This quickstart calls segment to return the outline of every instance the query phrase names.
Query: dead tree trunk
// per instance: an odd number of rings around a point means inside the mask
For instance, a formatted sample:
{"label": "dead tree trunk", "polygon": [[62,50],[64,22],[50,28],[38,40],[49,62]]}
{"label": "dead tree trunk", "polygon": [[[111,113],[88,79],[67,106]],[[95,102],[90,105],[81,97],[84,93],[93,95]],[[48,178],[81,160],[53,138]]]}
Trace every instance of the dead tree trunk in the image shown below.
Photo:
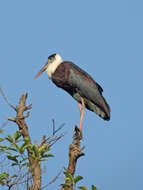
{"label": "dead tree trunk", "polygon": [[[32,107],[32,105],[26,106],[26,102],[27,94],[28,93],[21,95],[19,103],[20,104],[16,107],[15,107],[10,104],[10,105],[16,112],[16,116],[15,118],[11,118],[7,117],[7,119],[14,122],[18,125],[20,133],[22,134],[23,138],[27,140],[28,141],[28,145],[32,145],[31,140],[28,129],[28,127],[24,119],[29,116],[29,114],[28,112],[25,116],[24,113],[24,112],[31,109]],[[41,169],[40,162],[36,160],[35,160],[31,157],[32,153],[31,149],[28,146],[27,148],[29,163],[29,169],[32,175],[33,182],[31,186],[30,188],[29,186],[29,190],[40,190],[41,188]]]}

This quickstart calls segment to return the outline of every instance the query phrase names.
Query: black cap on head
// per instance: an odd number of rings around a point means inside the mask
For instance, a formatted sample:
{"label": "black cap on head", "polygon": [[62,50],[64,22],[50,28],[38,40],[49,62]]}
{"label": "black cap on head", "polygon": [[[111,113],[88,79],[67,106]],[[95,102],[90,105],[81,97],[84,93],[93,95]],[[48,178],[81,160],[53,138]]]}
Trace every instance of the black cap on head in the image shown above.
{"label": "black cap on head", "polygon": [[56,55],[56,53],[51,55],[47,58],[49,59],[54,58]]}

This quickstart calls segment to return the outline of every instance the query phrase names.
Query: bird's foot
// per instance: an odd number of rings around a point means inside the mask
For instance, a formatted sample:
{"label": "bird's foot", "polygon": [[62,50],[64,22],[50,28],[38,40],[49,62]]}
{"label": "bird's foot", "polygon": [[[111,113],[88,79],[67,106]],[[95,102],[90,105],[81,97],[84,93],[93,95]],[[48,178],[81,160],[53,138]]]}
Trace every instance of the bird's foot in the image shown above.
{"label": "bird's foot", "polygon": [[75,140],[79,140],[83,139],[82,129],[81,131],[79,127],[78,129],[78,126],[75,126],[75,128],[73,132],[73,135],[72,135],[74,139]]}

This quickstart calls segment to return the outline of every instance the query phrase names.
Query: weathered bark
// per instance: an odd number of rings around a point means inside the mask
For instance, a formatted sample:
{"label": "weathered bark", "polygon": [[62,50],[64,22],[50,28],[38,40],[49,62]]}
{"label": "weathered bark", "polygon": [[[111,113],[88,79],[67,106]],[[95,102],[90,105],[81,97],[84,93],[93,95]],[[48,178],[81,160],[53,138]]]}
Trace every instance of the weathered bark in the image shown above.
{"label": "weathered bark", "polygon": [[[82,153],[83,147],[80,146],[80,140],[82,139],[82,135],[80,130],[79,130],[77,126],[75,126],[75,133],[73,138],[75,139],[73,141],[71,145],[70,143],[69,150],[69,161],[67,170],[74,178],[75,169],[76,171],[76,166],[78,158],[81,158],[79,157],[84,156],[84,155],[83,151]],[[67,180],[66,183],[67,185],[68,183],[69,187],[64,186],[60,189],[63,190],[74,190],[74,184]]]}

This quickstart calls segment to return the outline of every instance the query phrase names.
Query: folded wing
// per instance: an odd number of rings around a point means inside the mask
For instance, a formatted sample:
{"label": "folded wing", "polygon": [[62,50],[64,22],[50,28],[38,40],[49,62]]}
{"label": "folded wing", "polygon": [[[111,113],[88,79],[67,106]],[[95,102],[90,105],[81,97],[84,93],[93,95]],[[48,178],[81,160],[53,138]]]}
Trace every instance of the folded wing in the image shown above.
{"label": "folded wing", "polygon": [[69,82],[72,88],[73,90],[74,88],[73,94],[72,96],[78,101],[80,101],[80,98],[83,97],[85,101],[86,108],[97,113],[99,116],[106,120],[110,120],[110,108],[102,94],[103,90],[101,86],[93,80],[93,78],[87,73],[81,69],[76,65],[72,63],[68,63],[72,65],[70,65]]}

